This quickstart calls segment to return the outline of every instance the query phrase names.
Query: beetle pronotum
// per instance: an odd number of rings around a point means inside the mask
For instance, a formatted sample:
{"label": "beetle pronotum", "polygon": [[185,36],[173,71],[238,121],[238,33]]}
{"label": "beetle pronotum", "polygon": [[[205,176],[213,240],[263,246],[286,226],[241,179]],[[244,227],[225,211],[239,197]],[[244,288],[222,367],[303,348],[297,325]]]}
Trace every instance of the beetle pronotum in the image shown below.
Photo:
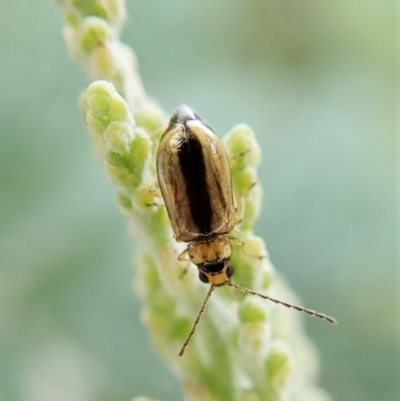
{"label": "beetle pronotum", "polygon": [[230,262],[233,238],[228,235],[241,220],[235,217],[236,213],[228,157],[222,144],[211,128],[188,106],[182,105],[173,113],[168,127],[161,138],[157,153],[157,173],[160,190],[177,241],[189,243],[187,248],[177,259],[182,260],[187,254],[191,262],[197,266],[200,280],[211,285],[189,334],[178,355],[182,355],[192,336],[209,299],[216,286],[227,285],[242,291],[326,320],[332,323],[336,323],[335,319],[319,312],[275,299],[238,285],[230,280],[234,270]]}

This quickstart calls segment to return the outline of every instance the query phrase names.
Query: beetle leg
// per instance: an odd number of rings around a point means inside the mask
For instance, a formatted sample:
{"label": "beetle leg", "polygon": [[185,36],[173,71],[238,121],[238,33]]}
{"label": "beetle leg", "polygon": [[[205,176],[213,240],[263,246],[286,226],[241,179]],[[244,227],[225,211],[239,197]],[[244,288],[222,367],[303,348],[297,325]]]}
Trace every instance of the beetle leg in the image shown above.
{"label": "beetle leg", "polygon": [[[151,195],[153,195],[154,198],[162,198],[161,193],[160,191],[153,188],[152,187],[149,191]],[[154,201],[151,203],[145,203],[146,206],[150,207],[155,206],[160,207],[164,207],[164,204],[155,202]]]}
{"label": "beetle leg", "polygon": [[181,273],[180,272],[179,279],[183,279],[186,274],[188,271],[188,267],[185,267]]}
{"label": "beetle leg", "polygon": [[242,194],[240,197],[240,205],[239,209],[235,198],[235,210],[237,214],[239,210],[239,216],[236,217],[234,222],[234,226],[235,226],[239,225],[242,221],[244,216],[245,208],[245,198]]}
{"label": "beetle leg", "polygon": [[[154,179],[154,181],[152,184],[152,185],[149,190],[150,195],[154,197],[152,198],[161,198],[162,200],[162,195],[160,190],[155,188],[153,185],[156,183],[156,179]],[[165,205],[152,201],[154,202],[152,203],[146,203],[146,206],[150,206],[149,207],[153,206],[157,206],[160,207]]]}
{"label": "beetle leg", "polygon": [[153,203],[145,203],[145,206],[151,207],[153,206],[160,207],[164,207],[164,204],[160,204],[153,201]]}
{"label": "beetle leg", "polygon": [[[178,255],[178,260],[181,261],[189,261],[190,259],[188,257],[188,249],[185,249],[183,252]],[[185,267],[181,273],[180,272],[179,278],[182,279],[186,274],[188,270],[188,267]]]}
{"label": "beetle leg", "polygon": [[241,246],[242,248],[243,253],[248,256],[253,258],[262,259],[267,258],[267,256],[265,255],[256,255],[248,253],[245,248],[246,243],[244,240],[234,237],[228,236],[228,237],[231,242]]}
{"label": "beetle leg", "polygon": [[186,249],[178,255],[178,260],[181,261],[187,261],[189,260],[188,255],[188,249]]}
{"label": "beetle leg", "polygon": [[235,198],[235,209],[237,213],[239,209],[239,214],[239,215],[235,220],[234,224],[235,226],[240,224],[244,218],[245,208],[246,196],[247,198],[248,194],[257,183],[255,182],[254,182],[240,194],[240,205],[238,209]]}
{"label": "beetle leg", "polygon": [[162,198],[161,190],[156,188],[157,182],[157,176],[155,175],[149,184],[150,190],[149,188],[149,193],[154,197],[158,198]]}
{"label": "beetle leg", "polygon": [[160,190],[153,187],[149,189],[150,194],[154,197],[158,198],[162,198],[162,195]]}

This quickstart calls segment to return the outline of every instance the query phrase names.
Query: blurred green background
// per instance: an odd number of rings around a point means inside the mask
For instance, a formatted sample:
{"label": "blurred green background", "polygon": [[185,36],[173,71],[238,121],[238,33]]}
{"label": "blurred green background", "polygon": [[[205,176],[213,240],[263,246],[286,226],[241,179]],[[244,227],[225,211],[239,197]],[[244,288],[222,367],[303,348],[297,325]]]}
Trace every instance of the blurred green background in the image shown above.
{"label": "blurred green background", "polygon": [[[315,319],[304,319],[309,335],[321,351],[321,384],[338,401],[395,401],[396,374],[395,352],[396,300],[395,186],[396,74],[395,51],[396,1],[239,0],[201,1],[129,1],[129,20],[122,37],[136,49],[146,90],[169,111],[184,102],[193,106],[222,136],[236,123],[249,123],[257,133],[264,154],[259,178],[265,190],[264,207],[256,230],[266,241],[273,263],[287,278],[306,305],[336,316],[340,326],[332,327]],[[126,221],[115,208],[114,191],[93,152],[76,99],[89,80],[68,58],[61,34],[62,12],[49,1],[36,2],[1,0],[0,7],[0,385],[0,401],[122,401],[143,393],[163,401],[182,400],[179,385],[152,349],[139,319],[140,306],[132,291],[132,257],[135,246],[127,236]]]}

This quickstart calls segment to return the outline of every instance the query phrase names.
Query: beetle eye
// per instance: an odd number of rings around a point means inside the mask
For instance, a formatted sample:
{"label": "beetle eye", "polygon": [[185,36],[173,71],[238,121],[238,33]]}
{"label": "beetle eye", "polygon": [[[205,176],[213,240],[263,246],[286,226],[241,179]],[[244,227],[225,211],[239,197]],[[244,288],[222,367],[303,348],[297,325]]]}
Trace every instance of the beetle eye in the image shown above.
{"label": "beetle eye", "polygon": [[234,268],[232,264],[229,264],[229,265],[226,272],[227,276],[230,277],[234,274]]}
{"label": "beetle eye", "polygon": [[203,273],[200,271],[199,272],[199,277],[200,281],[204,282],[202,283],[207,283],[209,282],[207,276]]}

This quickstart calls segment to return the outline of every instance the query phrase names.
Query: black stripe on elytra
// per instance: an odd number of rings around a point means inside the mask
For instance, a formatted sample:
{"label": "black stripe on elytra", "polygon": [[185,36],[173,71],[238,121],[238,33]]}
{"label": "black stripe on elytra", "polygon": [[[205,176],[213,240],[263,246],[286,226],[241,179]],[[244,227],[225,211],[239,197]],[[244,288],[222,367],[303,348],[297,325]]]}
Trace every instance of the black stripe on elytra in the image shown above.
{"label": "black stripe on elytra", "polygon": [[185,127],[187,137],[183,137],[178,146],[178,154],[179,162],[185,185],[184,189],[188,198],[189,205],[191,216],[200,233],[204,235],[211,235],[211,226],[213,215],[211,204],[211,199],[207,182],[206,169],[202,145],[198,137]]}

